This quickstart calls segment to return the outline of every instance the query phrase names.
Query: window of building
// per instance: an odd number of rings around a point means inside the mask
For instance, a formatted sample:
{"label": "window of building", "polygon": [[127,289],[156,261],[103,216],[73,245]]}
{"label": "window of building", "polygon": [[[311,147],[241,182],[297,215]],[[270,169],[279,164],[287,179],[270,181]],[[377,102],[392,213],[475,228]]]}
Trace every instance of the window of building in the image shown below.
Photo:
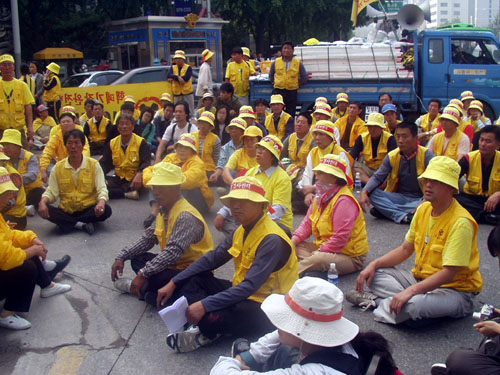
{"label": "window of building", "polygon": [[440,2],[440,7],[447,7],[448,5],[448,3],[446,2],[442,2],[441,4]]}
{"label": "window of building", "polygon": [[460,11],[453,11],[453,15],[458,16],[460,15]]}
{"label": "window of building", "polygon": [[440,13],[440,15],[447,15],[448,13],[448,11],[446,10],[441,10]]}
{"label": "window of building", "polygon": [[453,6],[455,8],[460,8],[460,3],[454,3]]}

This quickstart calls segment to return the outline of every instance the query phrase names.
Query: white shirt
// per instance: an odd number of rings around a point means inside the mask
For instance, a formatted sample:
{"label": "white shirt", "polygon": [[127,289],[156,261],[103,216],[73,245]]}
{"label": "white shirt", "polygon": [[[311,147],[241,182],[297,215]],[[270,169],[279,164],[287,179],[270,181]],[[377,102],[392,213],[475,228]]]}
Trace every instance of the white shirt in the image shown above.
{"label": "white shirt", "polygon": [[198,130],[197,126],[188,122],[185,124],[187,125],[182,128],[180,128],[176,121],[175,123],[171,123],[166,129],[162,138],[162,140],[169,142],[172,140],[174,144],[176,143],[182,134],[187,133],[188,133],[188,128],[190,133],[192,133]]}
{"label": "white shirt", "polygon": [[196,91],[195,95],[201,97],[206,91],[204,90],[210,90],[208,91],[212,92],[213,83],[212,78],[212,74],[210,64],[204,62],[201,66],[199,71]]}

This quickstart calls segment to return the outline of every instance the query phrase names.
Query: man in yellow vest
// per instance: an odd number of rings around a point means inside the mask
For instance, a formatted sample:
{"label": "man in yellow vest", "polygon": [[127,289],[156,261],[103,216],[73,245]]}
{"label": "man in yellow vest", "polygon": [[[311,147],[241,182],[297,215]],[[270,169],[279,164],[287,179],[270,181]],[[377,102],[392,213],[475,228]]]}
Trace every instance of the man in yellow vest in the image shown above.
{"label": "man in yellow vest", "polygon": [[281,57],[279,57],[272,63],[269,74],[269,78],[274,87],[273,94],[281,94],[285,103],[286,112],[295,117],[297,102],[297,92],[298,88],[306,83],[308,79],[307,71],[301,61],[293,56],[294,50],[294,46],[290,41],[286,41],[282,44]]}
{"label": "man in yellow vest", "polygon": [[188,102],[190,113],[194,113],[195,108],[194,105],[194,91],[192,83],[192,69],[190,65],[186,63],[186,57],[185,52],[181,50],[176,50],[174,56],[174,63],[167,74],[168,81],[172,83],[172,90],[174,97],[174,104],[183,101]]}
{"label": "man in yellow vest", "polygon": [[386,131],[386,126],[384,122],[384,117],[381,113],[374,112],[369,115],[366,125],[368,131],[360,135],[356,140],[354,146],[349,152],[352,158],[356,161],[354,165],[354,172],[359,172],[362,183],[366,184],[370,178],[380,166],[387,153],[397,148],[397,144],[393,135]]}
{"label": "man in yellow vest", "polygon": [[[99,164],[95,159],[83,155],[83,149],[86,138],[80,129],[75,129],[64,133],[64,143],[68,151],[68,157],[58,162],[51,172],[47,189],[43,194],[39,206],[39,215],[57,225],[62,233],[69,233],[75,228],[85,231],[90,235],[94,234],[95,228],[94,223],[105,221],[112,213],[111,207],[107,205],[108,195],[104,174]],[[58,200],[60,199],[59,206],[55,207],[50,204]]]}
{"label": "man in yellow vest", "polygon": [[49,108],[49,113],[58,123],[60,118],[61,100],[60,96],[61,92],[61,84],[59,76],[60,70],[60,66],[52,61],[48,66],[45,74],[43,86],[44,90],[43,98],[46,104]]}
{"label": "man in yellow vest", "polygon": [[[360,203],[365,213],[368,205],[374,205],[370,212],[375,217],[389,219],[397,223],[406,224],[410,223],[416,208],[422,200],[422,193],[417,179],[424,171],[428,163],[435,154],[423,147],[418,145],[417,137],[418,127],[413,123],[403,123],[398,124],[395,135],[398,147],[386,155],[377,171],[373,174],[361,193]],[[387,181],[385,190],[379,189]]]}
{"label": "man in yellow vest", "polygon": [[249,97],[250,89],[249,76],[255,75],[255,71],[249,63],[243,60],[243,50],[239,47],[235,47],[231,53],[231,57],[232,61],[227,65],[225,77],[225,82],[231,83],[234,88],[234,95],[242,105],[249,105]]}
{"label": "man in yellow vest", "polygon": [[332,109],[332,122],[335,122],[334,123],[341,118],[347,115],[348,115],[349,98],[347,94],[345,93],[339,93],[336,97],[336,105],[337,106]]}
{"label": "man in yellow vest", "polygon": [[439,125],[439,121],[442,104],[441,100],[434,98],[429,101],[428,109],[428,113],[420,116],[415,122],[419,129],[419,133],[418,137],[419,141],[425,145],[430,138],[428,137],[431,135],[430,131],[437,128]]}
{"label": "man in yellow vest", "polygon": [[457,201],[479,222],[485,222],[496,226],[500,221],[500,150],[500,128],[496,125],[489,125],[482,128],[479,133],[479,149],[469,153],[458,162],[461,167],[461,175],[465,174],[467,179],[465,184],[464,191],[456,196]]}
{"label": "man in yellow vest", "polygon": [[[203,217],[181,194],[181,186],[185,179],[180,167],[168,162],[159,162],[153,168],[153,174],[148,184],[152,189],[156,201],[160,206],[160,212],[158,216],[141,237],[133,243],[123,248],[117,256],[112,266],[111,278],[116,288],[123,292],[130,293],[156,306],[157,294],[158,290],[170,281],[173,277],[212,249],[214,245],[210,231]],[[131,261],[131,267],[137,275],[133,280],[128,278],[119,278],[123,273],[124,263],[127,259]],[[149,251],[157,242],[160,246],[161,254],[154,254]]]}
{"label": "man in yellow vest", "polygon": [[[174,294],[186,296],[189,304],[186,314],[189,323],[194,325],[183,332],[170,334],[167,338],[167,345],[180,352],[192,351],[212,342],[222,334],[229,334],[243,336],[250,333],[270,332],[274,329],[260,307],[263,300],[272,293],[286,294],[298,277],[298,263],[292,241],[267,213],[269,202],[265,197],[266,193],[261,182],[257,178],[249,176],[234,178],[229,195],[221,197],[222,202],[230,207],[236,220],[241,224],[235,232],[229,236],[214,250],[206,254],[179,274],[173,277],[170,282],[158,291],[158,307],[164,306]],[[212,271],[231,260],[234,259],[235,271],[232,282],[216,278]]]}
{"label": "man in yellow vest", "polygon": [[283,98],[280,94],[276,94],[271,96],[270,106],[272,111],[272,116],[268,116],[265,121],[265,126],[268,132],[268,134],[276,136],[282,140],[294,131],[294,118],[288,113],[284,111],[285,104]]}
{"label": "man in yellow vest", "polygon": [[468,136],[458,129],[461,121],[461,115],[458,109],[447,105],[444,109],[439,121],[442,126],[443,131],[433,136],[427,145],[428,149],[436,155],[442,155],[447,156],[457,161],[467,154],[470,150],[470,141]]}
{"label": "man in yellow vest", "polygon": [[[474,312],[474,296],[482,290],[483,282],[479,267],[479,253],[477,245],[478,225],[473,218],[453,197],[458,191],[458,183],[460,167],[456,161],[444,156],[438,156],[431,160],[425,172],[418,177],[425,197],[425,202],[419,206],[403,243],[397,248],[370,263],[360,274],[356,282],[356,290],[349,292],[346,296],[347,300],[356,305],[375,308],[374,313],[375,320],[391,324],[397,324],[410,320],[413,325],[418,325],[420,319],[426,320],[445,317],[462,318]],[[396,267],[415,254],[415,265],[411,271]],[[371,292],[363,292],[366,283]]]}
{"label": "man in yellow vest", "polygon": [[97,101],[92,104],[92,117],[88,119],[84,126],[84,133],[88,139],[91,155],[102,154],[105,143],[111,134],[113,125],[109,119],[104,116],[104,105]]}
{"label": "man in yellow vest", "polygon": [[118,131],[120,134],[105,145],[102,158],[100,159],[100,163],[105,175],[114,169],[116,175],[110,176],[106,176],[110,199],[116,199],[124,198],[136,200],[139,200],[139,190],[142,186],[142,171],[150,165],[151,161],[151,154],[149,146],[145,139],[133,133],[135,125],[135,121],[132,115],[126,114],[122,114],[118,119]]}
{"label": "man in yellow vest", "polygon": [[[23,147],[28,149],[28,140],[32,140],[34,135],[33,122],[33,112],[32,105],[36,103],[27,85],[23,82],[14,78],[15,68],[14,63],[14,59],[11,55],[5,54],[0,56],[0,71],[2,78],[0,81],[0,97],[1,101],[0,108],[0,134],[6,129],[13,128],[21,131]],[[24,133],[27,127],[28,134]]]}
{"label": "man in yellow vest", "polygon": [[353,147],[355,142],[359,135],[367,131],[365,124],[365,121],[360,118],[362,110],[361,104],[358,102],[350,102],[348,109],[348,115],[340,118],[336,121],[334,125],[339,129],[340,135],[340,145],[348,151]]}

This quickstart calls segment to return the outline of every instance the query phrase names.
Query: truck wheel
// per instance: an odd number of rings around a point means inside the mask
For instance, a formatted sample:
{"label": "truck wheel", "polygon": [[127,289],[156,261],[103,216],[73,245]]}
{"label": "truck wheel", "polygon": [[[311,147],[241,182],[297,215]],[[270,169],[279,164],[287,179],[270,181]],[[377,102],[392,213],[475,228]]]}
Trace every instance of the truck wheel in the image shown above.
{"label": "truck wheel", "polygon": [[484,111],[484,115],[489,118],[491,119],[492,123],[495,123],[497,117],[493,109],[488,103],[484,102],[483,103]]}

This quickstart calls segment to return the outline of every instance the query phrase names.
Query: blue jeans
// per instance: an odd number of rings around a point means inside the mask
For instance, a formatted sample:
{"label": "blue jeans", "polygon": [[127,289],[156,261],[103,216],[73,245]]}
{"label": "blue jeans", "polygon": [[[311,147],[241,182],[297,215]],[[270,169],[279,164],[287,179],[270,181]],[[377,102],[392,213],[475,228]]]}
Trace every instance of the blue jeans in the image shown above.
{"label": "blue jeans", "polygon": [[387,192],[376,188],[371,194],[370,197],[371,205],[386,217],[394,222],[399,223],[404,219],[407,214],[413,213],[418,205],[422,201],[422,197],[410,197],[399,193],[391,192]]}

